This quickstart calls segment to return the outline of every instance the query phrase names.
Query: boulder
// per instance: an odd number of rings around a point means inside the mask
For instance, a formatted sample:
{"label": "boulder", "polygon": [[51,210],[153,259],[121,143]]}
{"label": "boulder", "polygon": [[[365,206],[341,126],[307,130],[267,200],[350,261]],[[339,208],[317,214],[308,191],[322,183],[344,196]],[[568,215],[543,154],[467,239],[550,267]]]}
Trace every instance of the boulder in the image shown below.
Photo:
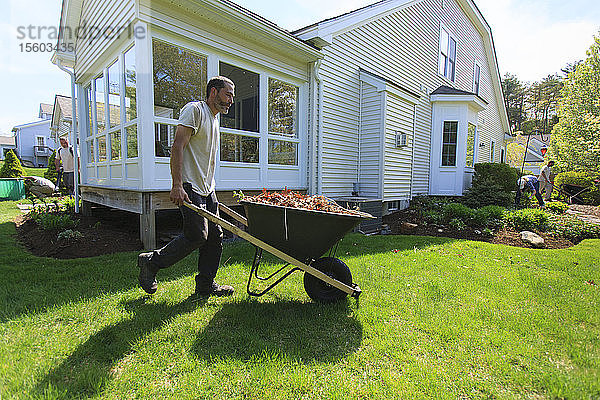
{"label": "boulder", "polygon": [[403,222],[399,227],[399,230],[401,234],[408,234],[413,232],[418,226],[419,225],[407,222]]}
{"label": "boulder", "polygon": [[533,247],[537,248],[541,248],[545,247],[545,243],[543,238],[535,233],[534,232],[526,231],[522,231],[521,233],[520,231],[521,240],[526,243],[530,244]]}

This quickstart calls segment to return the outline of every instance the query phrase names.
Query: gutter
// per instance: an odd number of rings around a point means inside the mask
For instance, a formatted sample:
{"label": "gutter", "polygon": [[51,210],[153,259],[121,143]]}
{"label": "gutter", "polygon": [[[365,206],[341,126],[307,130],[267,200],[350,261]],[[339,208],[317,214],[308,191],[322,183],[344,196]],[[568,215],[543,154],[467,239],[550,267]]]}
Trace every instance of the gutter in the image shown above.
{"label": "gutter", "polygon": [[74,149],[74,181],[75,203],[75,212],[79,214],[79,195],[78,191],[79,187],[79,158],[78,156],[79,152],[76,131],[77,133],[77,120],[76,115],[77,115],[75,91],[75,72],[70,70],[62,65],[61,60],[57,58],[55,63],[58,68],[70,75],[71,79],[71,90],[72,112],[71,137],[70,139]]}

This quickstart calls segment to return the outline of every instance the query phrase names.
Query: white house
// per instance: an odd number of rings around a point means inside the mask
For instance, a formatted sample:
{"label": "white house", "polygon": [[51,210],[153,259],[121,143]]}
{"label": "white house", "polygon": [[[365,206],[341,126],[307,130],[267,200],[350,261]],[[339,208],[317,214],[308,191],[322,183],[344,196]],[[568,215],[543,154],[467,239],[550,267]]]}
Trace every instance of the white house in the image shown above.
{"label": "white house", "polygon": [[35,167],[47,167],[49,158],[56,147],[56,143],[51,136],[50,123],[50,114],[52,111],[52,105],[46,104],[40,104],[38,116],[40,120],[15,126],[12,130],[15,142],[15,150],[18,157],[24,165]]}
{"label": "white house", "polygon": [[216,180],[220,201],[229,202],[232,190],[295,189],[355,201],[369,201],[381,211],[401,207],[417,194],[461,194],[469,183],[475,161],[499,161],[505,132],[509,131],[490,29],[472,0],[385,0],[336,18],[329,19],[291,33],[228,0],[182,1],[176,3],[166,0],[106,0],[91,2],[64,0],[60,24],[62,33],[52,61],[76,76],[78,132],[81,149],[81,193],[84,200],[140,213],[142,237],[147,247],[153,247],[154,210],[171,207],[167,195],[170,188],[169,153],[180,108],[188,101],[203,98],[207,78],[218,74],[230,77],[236,84],[236,99],[228,114],[221,116],[221,139]]}
{"label": "white house", "polygon": [[9,136],[0,134],[0,160],[4,160],[8,151],[11,150],[15,151],[16,149],[15,140],[13,136]]}

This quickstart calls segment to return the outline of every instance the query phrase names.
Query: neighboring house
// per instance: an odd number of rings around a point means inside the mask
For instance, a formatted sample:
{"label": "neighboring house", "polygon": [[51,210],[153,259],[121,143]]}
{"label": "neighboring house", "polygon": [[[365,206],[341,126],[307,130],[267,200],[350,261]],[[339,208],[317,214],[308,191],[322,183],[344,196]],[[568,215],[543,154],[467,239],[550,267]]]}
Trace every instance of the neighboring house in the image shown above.
{"label": "neighboring house", "polygon": [[527,151],[523,161],[522,159],[517,165],[510,165],[521,170],[521,168],[534,174],[539,175],[543,166],[545,163],[545,159],[542,153],[543,148],[547,149],[551,134],[541,135],[518,135],[512,138],[511,142],[516,144]]}
{"label": "neighboring house", "polygon": [[51,115],[50,113],[51,123],[50,128],[52,133],[52,137],[56,143],[59,143],[59,138],[64,137],[69,135],[71,131],[72,115],[72,101],[70,97],[59,95],[55,95],[55,99]]}
{"label": "neighboring house", "polygon": [[[220,198],[227,204],[233,190],[294,189],[357,202],[365,201],[380,212],[404,207],[413,196],[422,194],[461,195],[470,182],[474,162],[500,161],[505,132],[509,131],[490,28],[471,0],[386,0],[291,33],[229,1],[106,0],[93,2],[63,1],[58,48],[66,50],[54,54],[53,62],[74,69],[79,97],[77,103],[81,152],[81,191],[84,202],[95,202],[141,213],[141,233],[147,247],[153,247],[154,210],[169,206],[168,193],[171,183],[168,158],[180,109],[187,101],[203,99],[207,78],[218,74],[230,77],[236,83],[236,99],[228,114],[221,116],[221,140],[216,177]],[[128,34],[92,39],[69,36],[84,20],[89,26],[125,28]]]}
{"label": "neighboring house", "polygon": [[16,149],[15,140],[13,136],[10,136],[0,135],[0,160],[4,160],[6,156],[7,150],[11,150],[15,151]]}
{"label": "neighboring house", "polygon": [[35,167],[47,167],[49,158],[56,147],[56,141],[51,137],[50,124],[50,114],[52,106],[47,104],[41,104],[38,115],[41,120],[36,121],[16,126],[12,130],[14,134],[16,152],[23,165]]}

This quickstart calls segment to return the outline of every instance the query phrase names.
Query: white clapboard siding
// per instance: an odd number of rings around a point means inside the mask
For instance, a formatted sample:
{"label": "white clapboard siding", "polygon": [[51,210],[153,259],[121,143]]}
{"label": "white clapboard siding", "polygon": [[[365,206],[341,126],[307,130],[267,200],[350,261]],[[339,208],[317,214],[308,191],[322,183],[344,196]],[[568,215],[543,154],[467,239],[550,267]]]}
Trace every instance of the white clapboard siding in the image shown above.
{"label": "white clapboard siding", "polygon": [[359,191],[360,196],[374,198],[380,198],[381,194],[381,165],[380,165],[382,117],[382,95],[377,91],[375,87],[363,82],[362,89],[361,119],[360,136],[360,152]]}
{"label": "white clapboard siding", "polygon": [[[109,27],[116,29],[128,27],[135,17],[135,0],[99,0],[93,1],[87,0],[83,2],[80,24],[90,28],[94,28],[105,29]],[[99,39],[93,40],[86,37],[77,40],[77,53],[76,67],[78,75],[86,74],[95,62],[99,62],[108,65],[108,60],[102,60],[102,57],[107,55],[106,51],[110,45],[118,39],[116,37],[108,38],[104,35],[100,35]],[[101,65],[100,68],[104,67],[106,65]],[[130,41],[133,42],[133,36]]]}
{"label": "white clapboard siding", "polygon": [[[386,124],[384,162],[384,169],[383,200],[410,199],[412,145],[413,139],[414,117],[414,106],[408,102],[392,94],[388,94],[386,101]],[[398,148],[396,146],[396,133],[405,133],[407,136],[407,146]]]}
{"label": "white clapboard siding", "polygon": [[[412,159],[412,170],[386,170],[391,164],[386,162],[385,182],[401,185],[412,176],[412,195],[428,193],[431,144],[431,105],[427,94],[443,85],[467,91],[473,91],[473,66],[476,60],[481,67],[480,96],[490,105],[481,114],[479,140],[486,142],[487,156],[478,153],[478,160],[489,160],[489,140],[495,140],[498,153],[504,136],[500,119],[501,98],[497,98],[493,89],[491,75],[496,73],[488,62],[495,55],[486,55],[482,34],[455,0],[444,0],[444,9],[441,0],[424,0],[349,30],[333,35],[332,44],[324,48],[325,57],[321,66],[321,72],[324,82],[322,139],[323,143],[323,193],[330,196],[346,196],[351,192],[358,160],[357,132],[359,117],[359,84],[358,69],[361,68],[390,80],[422,96],[417,105],[414,124],[415,132],[410,141],[411,148],[405,159]],[[456,82],[451,82],[438,74],[439,32],[443,24],[457,40],[457,63]]]}

